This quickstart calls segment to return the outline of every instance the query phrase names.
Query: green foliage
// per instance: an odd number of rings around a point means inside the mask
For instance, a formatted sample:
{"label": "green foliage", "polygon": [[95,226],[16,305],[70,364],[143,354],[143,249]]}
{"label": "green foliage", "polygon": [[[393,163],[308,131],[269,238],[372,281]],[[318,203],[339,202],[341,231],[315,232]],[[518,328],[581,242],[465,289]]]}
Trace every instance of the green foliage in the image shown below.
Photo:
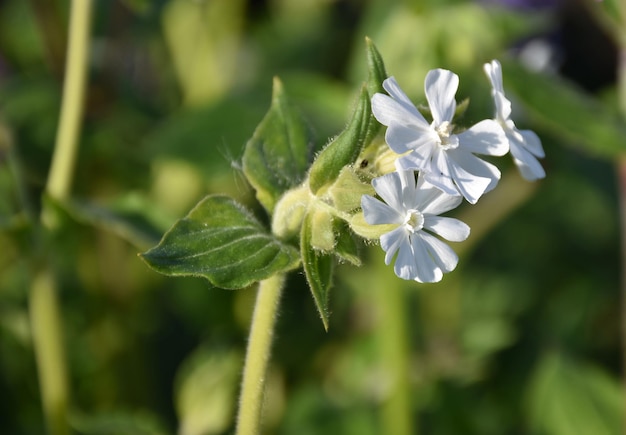
{"label": "green foliage", "polygon": [[[305,177],[311,174],[318,199],[339,215],[352,214],[351,227],[372,240],[389,228],[371,228],[358,212],[360,194],[372,194],[369,167],[360,170],[359,147],[371,142],[372,157],[383,137],[380,125],[371,121],[369,99],[388,75],[395,75],[414,102],[423,102],[423,79],[429,68],[450,68],[461,77],[458,112],[468,123],[494,114],[481,63],[504,56],[532,36],[553,30],[560,12],[526,14],[469,0],[338,2],[282,0],[263,2],[125,0],[121,2],[97,2],[85,115],[72,198],[58,207],[63,214],[63,228],[51,239],[72,392],[71,428],[78,434],[232,433],[236,393],[255,292],[252,286],[233,293],[206,285],[240,289],[277,272],[290,271],[279,314],[265,408],[268,434],[390,434],[384,415],[404,414],[416,432],[432,435],[571,434],[612,434],[621,431],[623,415],[619,292],[620,260],[619,199],[614,169],[624,151],[625,122],[615,113],[619,97],[613,82],[596,95],[582,91],[559,73],[529,73],[519,57],[503,61],[504,83],[519,128],[535,130],[544,142],[547,179],[531,185],[517,178],[508,158],[494,160],[504,177],[497,189],[472,208],[471,248],[462,251],[458,270],[436,287],[398,281],[375,242],[362,243],[347,233],[345,220],[325,209],[314,223],[325,232],[313,236],[312,194]],[[58,121],[64,69],[67,2],[3,1],[0,6],[0,390],[1,432],[20,435],[45,433],[29,315],[28,287],[41,258],[38,218]],[[620,31],[618,0],[605,0],[592,6],[598,15],[583,13],[611,32]],[[595,75],[600,69],[575,42],[566,53]],[[284,234],[273,223],[283,194],[298,189],[284,213]],[[172,226],[161,243],[143,258],[173,279],[151,270],[136,256]],[[402,310],[382,312],[391,292],[401,297]],[[175,221],[209,193],[187,217]],[[270,88],[274,75],[276,80],[269,110]],[[407,407],[389,411],[389,402]]]}
{"label": "green foliage", "polygon": [[615,113],[571,84],[548,76],[530,73],[522,67],[511,62],[503,63],[504,82],[506,87],[519,98],[531,115],[540,124],[566,141],[581,146],[587,153],[607,158],[612,158],[626,152],[626,145],[623,139],[626,134],[626,125]]}
{"label": "green foliage", "polygon": [[261,223],[239,204],[226,196],[212,195],[202,200],[187,216],[177,222],[164,236],[157,246],[142,254],[142,257],[150,267],[161,273],[177,276],[201,276],[206,278],[215,286],[232,289],[242,288],[280,272],[291,270],[299,264],[297,252],[293,247],[284,244],[266,231]]}
{"label": "green foliage", "polygon": [[248,180],[256,190],[257,199],[271,214],[277,201],[283,193],[301,181],[310,162],[312,150],[312,143],[307,126],[299,113],[291,106],[279,79],[275,77],[273,87],[272,104],[268,112],[255,131],[253,137],[247,143],[243,158],[243,170]]}
{"label": "green foliage", "polygon": [[527,399],[530,412],[531,428],[539,433],[547,433],[557,435],[595,434],[602,435],[618,434],[622,432],[624,397],[619,384],[597,367],[573,361],[556,353],[548,353],[543,358],[536,369]]}
{"label": "green foliage", "polygon": [[355,162],[362,149],[366,144],[366,140],[371,139],[370,129],[372,129],[375,122],[371,114],[370,97],[364,85],[361,91],[355,108],[348,126],[320,152],[312,166],[309,175],[309,184],[311,191],[315,194],[335,181],[344,167]]}
{"label": "green foliage", "polygon": [[325,329],[328,330],[330,313],[328,309],[329,296],[329,292],[332,285],[332,275],[334,267],[334,260],[332,254],[323,252],[314,248],[312,244],[313,214],[309,214],[304,220],[301,231],[300,247],[301,251],[302,265],[318,311]]}

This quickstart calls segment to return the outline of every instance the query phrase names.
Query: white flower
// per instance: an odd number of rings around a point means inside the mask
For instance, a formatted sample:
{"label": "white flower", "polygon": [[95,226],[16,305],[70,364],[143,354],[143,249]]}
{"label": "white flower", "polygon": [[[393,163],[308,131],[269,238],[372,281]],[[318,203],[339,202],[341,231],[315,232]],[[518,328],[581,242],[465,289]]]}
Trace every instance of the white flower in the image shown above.
{"label": "white flower", "polygon": [[492,86],[492,94],[496,108],[496,120],[502,127],[508,140],[512,157],[522,176],[526,179],[532,181],[545,177],[545,171],[537,159],[545,156],[540,140],[536,134],[530,130],[518,130],[513,122],[510,118],[511,112],[511,102],[506,98],[504,93],[501,66],[497,60],[493,60],[483,66]]}
{"label": "white flower", "polygon": [[453,271],[458,262],[458,256],[449,246],[431,234],[435,234],[449,241],[464,241],[469,235],[470,229],[465,223],[453,218],[437,216],[459,205],[462,199],[459,195],[449,195],[425,181],[421,174],[416,184],[414,171],[410,170],[390,173],[374,179],[372,183],[375,190],[386,203],[368,195],[363,195],[361,203],[365,220],[369,225],[388,224],[398,224],[396,228],[380,237],[381,246],[386,253],[385,262],[388,266],[397,252],[394,270],[397,276],[403,279],[421,282],[437,282],[441,280],[443,273]]}
{"label": "white flower", "polygon": [[395,162],[398,170],[413,169],[421,171],[426,180],[450,194],[461,194],[472,204],[476,203],[482,194],[494,188],[500,177],[500,172],[495,166],[476,157],[473,153],[498,156],[508,153],[508,144],[501,128],[495,120],[483,120],[462,133],[454,134],[452,122],[456,107],[455,95],[458,87],[459,80],[457,75],[447,70],[435,69],[426,74],[425,91],[433,119],[432,125],[428,123],[401,89],[392,76],[383,82],[383,86],[390,96],[378,93],[372,97],[372,111],[377,120],[388,127],[385,137],[388,144],[393,151],[403,155]]}

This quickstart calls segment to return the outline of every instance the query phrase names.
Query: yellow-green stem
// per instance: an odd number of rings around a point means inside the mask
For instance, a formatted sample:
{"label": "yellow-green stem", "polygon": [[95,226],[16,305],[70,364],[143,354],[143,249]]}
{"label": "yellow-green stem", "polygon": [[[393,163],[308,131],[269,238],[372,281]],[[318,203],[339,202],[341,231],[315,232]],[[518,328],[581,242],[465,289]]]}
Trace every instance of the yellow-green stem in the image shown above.
{"label": "yellow-green stem", "polygon": [[49,268],[47,268],[37,272],[33,280],[30,296],[30,307],[31,328],[40,384],[41,396],[48,433],[52,435],[65,435],[70,433],[67,420],[68,392],[60,317],[56,294],[55,282]]}
{"label": "yellow-green stem", "polygon": [[278,306],[285,279],[285,275],[276,275],[260,282],[250,330],[242,381],[236,431],[236,435],[253,435],[260,432],[261,418],[266,372],[271,351],[272,340]]}
{"label": "yellow-green stem", "polygon": [[411,391],[412,384],[409,379],[409,370],[410,359],[408,329],[408,325],[404,287],[399,285],[389,288],[382,283],[373,290],[377,298],[377,304],[380,310],[379,331],[379,345],[380,353],[385,372],[389,377],[390,386],[389,395],[381,408],[382,426],[384,433],[392,433],[396,435],[414,435],[418,433],[417,429],[412,420]]}
{"label": "yellow-green stem", "polygon": [[71,4],[70,19],[70,25],[68,37],[68,49],[61,110],[54,152],[47,182],[47,194],[56,199],[64,199],[68,196],[71,186],[78,147],[78,139],[80,135],[87,73],[89,47],[92,0],[73,0]]}
{"label": "yellow-green stem", "polygon": [[[30,295],[30,317],[35,355],[38,371],[42,403],[49,435],[65,435],[70,433],[67,414],[69,394],[65,363],[65,356],[62,337],[62,318],[57,298],[57,287],[50,264],[45,264],[42,269],[37,271],[33,279]],[[68,47],[63,95],[56,141],[45,193],[57,200],[65,200],[69,195],[76,158],[81,127],[88,62],[88,52],[92,5],[92,0],[72,0],[70,14],[70,26],[68,34]],[[47,230],[53,231],[56,226],[56,220],[50,208],[44,203],[41,217],[42,223]]]}

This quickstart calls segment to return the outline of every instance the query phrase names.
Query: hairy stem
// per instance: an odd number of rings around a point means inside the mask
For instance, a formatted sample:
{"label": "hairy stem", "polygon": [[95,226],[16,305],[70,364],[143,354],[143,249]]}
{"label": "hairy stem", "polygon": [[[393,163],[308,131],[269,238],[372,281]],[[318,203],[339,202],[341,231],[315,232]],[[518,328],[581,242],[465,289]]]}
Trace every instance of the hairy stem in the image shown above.
{"label": "hairy stem", "polygon": [[260,282],[253,315],[245,361],[241,388],[236,435],[253,435],[260,432],[262,404],[263,400],[265,381],[268,363],[271,352],[271,346],[277,310],[285,280],[285,276],[281,274],[269,278]]}

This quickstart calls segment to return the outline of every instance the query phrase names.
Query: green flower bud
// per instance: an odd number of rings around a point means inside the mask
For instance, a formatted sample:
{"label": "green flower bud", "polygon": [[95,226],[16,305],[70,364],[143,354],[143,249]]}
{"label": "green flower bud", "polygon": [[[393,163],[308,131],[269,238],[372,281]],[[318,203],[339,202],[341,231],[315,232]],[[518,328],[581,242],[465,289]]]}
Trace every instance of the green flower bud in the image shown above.
{"label": "green flower bud", "polygon": [[360,207],[361,203],[361,198],[363,194],[375,195],[375,192],[370,182],[365,182],[358,176],[353,167],[347,166],[343,168],[334,184],[331,187],[328,192],[336,209],[346,212],[352,211]]}
{"label": "green flower bud", "polygon": [[325,252],[333,251],[335,247],[335,237],[333,225],[333,216],[327,210],[321,209],[311,210],[311,246],[315,249]]}
{"label": "green flower bud", "polygon": [[304,184],[286,192],[276,204],[272,218],[272,230],[275,235],[283,239],[289,239],[299,234],[303,219],[307,211],[311,198],[310,190],[306,184]]}

